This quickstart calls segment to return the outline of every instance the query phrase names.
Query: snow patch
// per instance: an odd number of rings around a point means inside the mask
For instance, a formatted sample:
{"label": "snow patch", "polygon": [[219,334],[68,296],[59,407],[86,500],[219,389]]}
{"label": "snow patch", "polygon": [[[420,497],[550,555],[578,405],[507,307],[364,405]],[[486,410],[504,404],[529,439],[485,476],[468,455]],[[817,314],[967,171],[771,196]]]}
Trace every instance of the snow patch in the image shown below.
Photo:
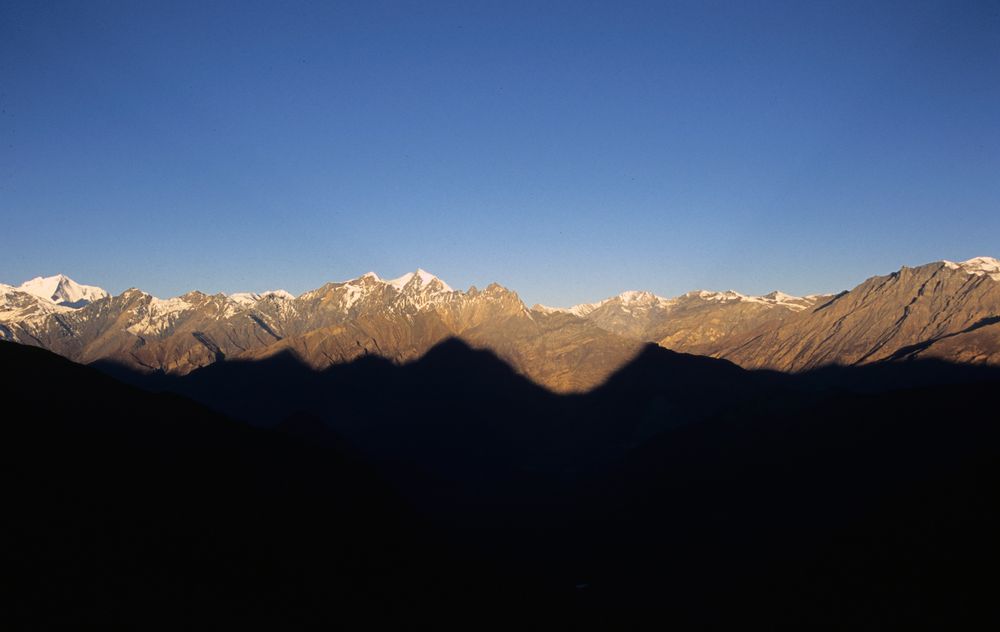
{"label": "snow patch", "polygon": [[546,306],[541,304],[536,304],[530,309],[540,312],[544,314],[565,313],[569,313],[569,308],[563,308]]}
{"label": "snow patch", "polygon": [[801,298],[793,296],[777,290],[776,290],[762,297],[763,298],[773,300],[780,303],[783,302],[789,302],[801,300]]}
{"label": "snow patch", "polygon": [[990,257],[980,256],[958,263],[945,260],[942,262],[947,268],[958,270],[962,270],[969,274],[977,276],[987,276],[996,281],[1000,281],[1000,260]]}
{"label": "snow patch", "polygon": [[282,289],[272,290],[259,293],[245,292],[231,294],[226,297],[244,307],[252,307],[258,302],[267,298],[271,297],[288,300],[295,299],[292,294]]}
{"label": "snow patch", "polygon": [[569,308],[545,306],[547,305],[537,304],[532,307],[533,310],[546,314],[554,314],[558,313],[569,314],[581,317],[585,316],[607,302],[602,300],[601,302],[577,305]]}
{"label": "snow patch", "polygon": [[137,321],[126,327],[126,331],[138,335],[154,335],[161,334],[168,329],[179,319],[181,314],[192,309],[193,305],[180,297],[165,299],[151,297],[145,310],[140,311],[141,316]]}
{"label": "snow patch", "polygon": [[775,306],[779,306],[796,311],[804,310],[815,299],[804,298],[791,295],[776,290],[763,296],[744,295],[734,290],[719,292],[701,290],[687,293],[685,297],[695,297],[706,301],[723,302],[743,302]]}
{"label": "snow patch", "polygon": [[683,295],[686,297],[696,297],[708,301],[720,302],[737,301],[751,298],[733,290],[729,290],[724,292],[701,290],[697,290]]}
{"label": "snow patch", "polygon": [[0,283],[0,322],[27,321],[53,313],[57,313],[73,311],[73,307],[62,305],[26,292],[16,287]]}
{"label": "snow patch", "polygon": [[158,315],[167,315],[187,310],[193,308],[192,304],[179,297],[167,299],[160,299],[152,296],[149,307],[151,314]]}
{"label": "snow patch", "polygon": [[579,304],[568,308],[552,307],[539,304],[535,306],[536,310],[545,313],[565,313],[575,315],[579,317],[585,317],[600,308],[611,303],[617,303],[626,311],[631,312],[631,308],[639,308],[666,307],[673,305],[675,301],[661,297],[647,291],[630,290],[613,297],[592,303]]}
{"label": "snow patch", "polygon": [[593,303],[582,304],[573,306],[565,310],[568,313],[581,317],[583,317],[591,313],[606,304],[613,299],[606,299],[604,300]]}
{"label": "snow patch", "polygon": [[343,298],[342,307],[346,310],[348,310],[365,297],[367,294],[366,290],[361,287],[349,283],[346,286],[346,294]]}

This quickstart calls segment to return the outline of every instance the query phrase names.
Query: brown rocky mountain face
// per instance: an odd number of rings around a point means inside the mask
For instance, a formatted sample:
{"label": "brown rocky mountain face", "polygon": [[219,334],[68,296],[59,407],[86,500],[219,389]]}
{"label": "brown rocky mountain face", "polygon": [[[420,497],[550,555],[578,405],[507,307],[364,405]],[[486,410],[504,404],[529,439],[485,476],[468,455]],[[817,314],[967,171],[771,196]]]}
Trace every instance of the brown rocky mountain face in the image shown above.
{"label": "brown rocky mountain face", "polygon": [[444,340],[456,336],[476,347],[490,349],[530,379],[560,392],[592,389],[634,356],[641,346],[637,341],[620,337],[580,318],[531,312],[515,293],[494,283],[482,290],[455,291],[429,273],[418,271],[388,282],[371,273],[343,283],[330,283],[295,298],[281,292],[227,296],[193,292],[165,301],[135,289],[97,301],[78,309],[54,308],[29,296],[10,291],[1,337],[45,348],[82,363],[109,360],[140,370],[184,374],[222,359],[259,359],[290,350],[317,370],[371,353],[399,362],[413,361]]}
{"label": "brown rocky mountain face", "polygon": [[252,347],[273,343],[277,338],[259,323],[252,312],[244,310],[224,295],[209,296],[199,292],[192,292],[170,300],[161,300],[135,289],[130,289],[120,295],[96,301],[80,309],[53,314],[12,324],[11,328],[17,340],[49,349],[74,360],[85,363],[101,359],[113,360],[138,369],[183,373]]}
{"label": "brown rocky mountain face", "polygon": [[653,342],[674,350],[692,353],[703,353],[714,348],[719,341],[747,332],[775,326],[823,300],[820,296],[801,298],[776,292],[760,297],[746,296],[733,291],[723,292],[694,291],[671,299],[656,296],[648,292],[629,291],[598,303],[582,305],[564,309],[535,306],[538,311],[576,315],[597,325],[601,328],[627,338],[648,342]]}
{"label": "brown rocky mountain face", "polygon": [[261,294],[207,295],[197,291],[163,301],[136,289],[76,307],[59,304],[10,286],[0,286],[0,338],[43,347],[82,363],[108,359],[135,369],[183,374],[223,359],[261,359],[289,350],[317,370],[373,353],[399,363],[414,360],[445,339],[457,336],[476,348],[489,349],[533,381],[563,393],[593,388],[634,357],[647,341],[678,351],[725,358],[745,367],[800,371],[831,364],[852,365],[925,356],[959,362],[1000,364],[1000,261],[981,258],[962,263],[938,262],[869,279],[852,290],[836,296],[793,297],[777,292],[759,298],[731,292],[691,292],[669,300],[646,292],[628,292],[600,302],[563,309],[537,305],[529,310],[515,293],[494,283],[483,290],[456,291],[421,269],[395,280],[383,280],[373,273],[346,282],[330,283],[296,297],[280,291]]}
{"label": "brown rocky mountain face", "polygon": [[70,312],[71,308],[58,305],[51,301],[41,300],[36,296],[14,287],[0,284],[0,328],[7,327],[11,324],[57,312]]}
{"label": "brown rocky mountain face", "polygon": [[835,296],[790,297],[777,291],[762,297],[744,296],[735,292],[692,292],[669,300],[644,292],[627,292],[602,302],[561,309],[535,307],[575,315],[623,337],[654,342],[677,351],[725,358],[747,368],[801,371],[832,364],[847,365],[917,358],[936,358],[955,362],[1000,364],[1000,261],[982,256],[962,263],[942,261],[870,278],[852,290]]}
{"label": "brown rocky mountain face", "polygon": [[938,262],[870,278],[852,290],[799,313],[775,326],[763,326],[753,331],[729,337],[706,349],[712,355],[729,359],[747,368],[768,368],[786,371],[802,371],[829,364],[856,365],[891,359],[933,357],[957,362],[1000,363],[1000,274],[991,271],[988,258],[962,263]]}
{"label": "brown rocky mountain face", "polygon": [[422,282],[417,274],[399,289],[372,276],[338,284],[328,284],[293,301],[294,315],[280,329],[290,335],[277,342],[245,352],[240,358],[259,359],[290,349],[314,368],[323,368],[372,353],[399,362],[415,360],[446,338],[459,337],[474,347],[491,350],[530,379],[560,392],[587,390],[599,384],[636,354],[641,345],[581,320],[528,311],[516,293],[493,283],[482,291],[472,287],[466,292],[454,292],[437,279]]}

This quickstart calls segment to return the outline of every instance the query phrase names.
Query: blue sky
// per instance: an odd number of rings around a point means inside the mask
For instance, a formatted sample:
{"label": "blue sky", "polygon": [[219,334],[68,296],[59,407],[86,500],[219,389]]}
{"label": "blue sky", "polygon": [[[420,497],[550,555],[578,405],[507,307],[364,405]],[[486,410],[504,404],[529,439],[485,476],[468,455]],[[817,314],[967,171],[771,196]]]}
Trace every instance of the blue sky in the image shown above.
{"label": "blue sky", "polygon": [[16,2],[0,1],[0,283],[60,272],[116,292],[134,285],[165,297],[196,288],[211,292],[283,288],[297,292],[371,271],[393,277],[420,266],[460,288],[497,281],[518,291],[528,303],[572,304],[638,288],[670,296],[695,288],[804,293],[847,289],[869,275],[938,259],[1000,254],[1000,2],[526,2],[189,3]]}

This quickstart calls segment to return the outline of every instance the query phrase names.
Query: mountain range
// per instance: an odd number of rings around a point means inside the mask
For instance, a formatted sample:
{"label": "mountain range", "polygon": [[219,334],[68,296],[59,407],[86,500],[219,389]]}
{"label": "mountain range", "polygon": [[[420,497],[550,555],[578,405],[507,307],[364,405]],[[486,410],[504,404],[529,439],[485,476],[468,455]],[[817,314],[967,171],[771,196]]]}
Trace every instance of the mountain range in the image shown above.
{"label": "mountain range", "polygon": [[925,358],[967,363],[1000,364],[1000,260],[982,256],[959,263],[940,261],[870,278],[851,290],[832,295],[791,296],[777,291],[758,297],[734,292],[693,291],[671,299],[640,291],[629,291],[601,301],[564,308],[525,305],[516,292],[496,284],[459,292],[421,268],[395,279],[383,279],[373,272],[342,282],[331,282],[296,297],[280,289],[263,293],[207,294],[196,291],[164,300],[134,288],[115,296],[97,287],[81,285],[64,276],[39,277],[16,286],[0,285],[0,338],[41,347],[81,363],[110,362],[141,371],[182,375],[224,359],[259,360],[289,351],[313,369],[321,369],[373,354],[400,364],[415,360],[446,339],[457,337],[475,348],[490,350],[524,376],[556,392],[586,391],[601,384],[651,342],[672,350],[727,359],[743,367],[797,372],[832,365],[852,365]]}

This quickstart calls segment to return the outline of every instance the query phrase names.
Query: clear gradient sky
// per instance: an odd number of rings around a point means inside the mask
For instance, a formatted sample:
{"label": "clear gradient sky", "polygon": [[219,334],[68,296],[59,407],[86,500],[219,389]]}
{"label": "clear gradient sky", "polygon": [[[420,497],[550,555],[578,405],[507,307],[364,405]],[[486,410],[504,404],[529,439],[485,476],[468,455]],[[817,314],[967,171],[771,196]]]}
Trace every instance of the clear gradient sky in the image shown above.
{"label": "clear gradient sky", "polygon": [[59,273],[118,292],[133,285],[165,297],[193,289],[228,292],[282,287],[296,293],[373,270],[388,278],[422,266],[458,288],[498,281],[518,291],[528,303],[568,305],[639,288],[670,296],[696,288],[806,293],[847,289],[867,276],[929,261],[1000,255],[1000,2],[621,2],[214,2],[1,2],[0,16],[0,283]]}

